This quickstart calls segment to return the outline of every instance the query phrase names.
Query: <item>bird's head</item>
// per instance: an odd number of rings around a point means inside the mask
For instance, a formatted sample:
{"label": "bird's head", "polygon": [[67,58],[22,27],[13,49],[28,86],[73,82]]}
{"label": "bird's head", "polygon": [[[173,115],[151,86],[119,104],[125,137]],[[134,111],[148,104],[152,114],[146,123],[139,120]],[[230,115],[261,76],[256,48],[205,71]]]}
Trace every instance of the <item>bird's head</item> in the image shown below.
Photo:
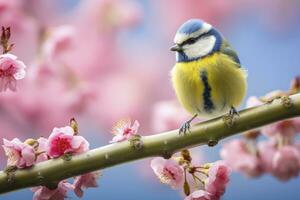
{"label": "bird's head", "polygon": [[177,62],[187,62],[196,60],[206,56],[214,52],[219,50],[221,45],[221,37],[220,33],[209,24],[200,20],[196,19],[192,19],[187,21],[179,27],[174,39],[174,46],[171,47],[170,51],[176,51],[176,56]]}

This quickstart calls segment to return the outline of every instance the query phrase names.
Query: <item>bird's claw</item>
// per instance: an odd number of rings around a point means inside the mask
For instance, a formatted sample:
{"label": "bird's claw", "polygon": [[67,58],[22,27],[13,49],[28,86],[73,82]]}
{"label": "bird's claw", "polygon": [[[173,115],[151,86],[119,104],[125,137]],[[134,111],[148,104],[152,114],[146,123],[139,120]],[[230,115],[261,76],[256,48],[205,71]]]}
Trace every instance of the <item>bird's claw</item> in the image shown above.
{"label": "bird's claw", "polygon": [[186,131],[190,132],[190,129],[191,125],[190,125],[193,120],[199,115],[197,114],[195,114],[192,118],[184,123],[179,130],[179,136],[182,132],[184,135],[188,132]]}
{"label": "bird's claw", "polygon": [[239,112],[233,107],[231,107],[231,109],[229,111],[229,115],[230,117],[234,117],[235,115],[238,116],[239,116]]}
{"label": "bird's claw", "polygon": [[188,132],[186,131],[190,132],[190,125],[191,121],[190,120],[186,122],[181,126],[181,128],[179,130],[179,134],[183,133],[184,135]]}

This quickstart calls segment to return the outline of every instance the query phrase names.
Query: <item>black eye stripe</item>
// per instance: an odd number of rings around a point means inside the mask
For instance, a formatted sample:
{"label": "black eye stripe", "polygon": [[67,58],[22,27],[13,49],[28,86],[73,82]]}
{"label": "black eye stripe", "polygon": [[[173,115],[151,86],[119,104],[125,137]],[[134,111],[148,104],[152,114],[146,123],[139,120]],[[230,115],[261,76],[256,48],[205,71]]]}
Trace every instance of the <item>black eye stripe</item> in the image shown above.
{"label": "black eye stripe", "polygon": [[188,44],[193,44],[201,38],[205,37],[209,35],[210,35],[210,31],[205,33],[204,33],[200,35],[199,36],[194,38],[190,38],[181,43],[180,46],[182,46]]}

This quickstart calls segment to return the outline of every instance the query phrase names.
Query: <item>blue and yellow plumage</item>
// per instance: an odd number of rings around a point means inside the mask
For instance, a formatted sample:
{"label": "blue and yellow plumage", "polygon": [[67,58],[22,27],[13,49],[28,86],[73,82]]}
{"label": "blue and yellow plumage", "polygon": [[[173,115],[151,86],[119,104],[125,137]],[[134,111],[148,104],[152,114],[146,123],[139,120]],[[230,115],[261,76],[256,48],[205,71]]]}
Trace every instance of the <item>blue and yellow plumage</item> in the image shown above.
{"label": "blue and yellow plumage", "polygon": [[[179,101],[186,110],[194,116],[211,117],[221,115],[225,113],[234,111],[234,108],[240,105],[246,93],[247,84],[246,79],[246,72],[241,67],[239,59],[236,53],[220,33],[210,25],[197,19],[193,19],[184,23],[177,32],[174,41],[175,45],[170,49],[176,52],[176,63],[171,73],[173,86]],[[181,130],[185,132],[191,120],[184,124]]]}

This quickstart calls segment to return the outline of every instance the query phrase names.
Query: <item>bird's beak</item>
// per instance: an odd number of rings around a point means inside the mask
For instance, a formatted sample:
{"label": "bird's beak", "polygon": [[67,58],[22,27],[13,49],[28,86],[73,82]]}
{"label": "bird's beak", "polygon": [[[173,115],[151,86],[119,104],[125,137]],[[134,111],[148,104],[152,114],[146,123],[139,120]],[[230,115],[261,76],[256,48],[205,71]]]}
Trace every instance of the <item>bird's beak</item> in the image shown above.
{"label": "bird's beak", "polygon": [[170,49],[172,51],[182,51],[183,50],[181,46],[177,44],[173,45]]}

